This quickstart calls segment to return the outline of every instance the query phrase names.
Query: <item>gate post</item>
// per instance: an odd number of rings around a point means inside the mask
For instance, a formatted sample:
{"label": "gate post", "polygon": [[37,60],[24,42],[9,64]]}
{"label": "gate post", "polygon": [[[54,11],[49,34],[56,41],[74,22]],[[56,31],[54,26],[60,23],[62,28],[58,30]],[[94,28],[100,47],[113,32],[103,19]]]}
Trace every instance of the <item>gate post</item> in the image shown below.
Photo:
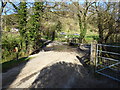
{"label": "gate post", "polygon": [[[92,42],[91,43],[90,56],[90,65],[93,67],[95,66],[96,62],[96,51],[97,47],[96,49],[97,43],[98,42],[94,41]],[[91,68],[94,70],[92,70],[94,73],[95,69],[95,68]]]}
{"label": "gate post", "polygon": [[91,64],[95,65],[96,53],[96,47],[97,43],[94,41],[95,42],[91,42],[91,47],[90,56],[90,60]]}

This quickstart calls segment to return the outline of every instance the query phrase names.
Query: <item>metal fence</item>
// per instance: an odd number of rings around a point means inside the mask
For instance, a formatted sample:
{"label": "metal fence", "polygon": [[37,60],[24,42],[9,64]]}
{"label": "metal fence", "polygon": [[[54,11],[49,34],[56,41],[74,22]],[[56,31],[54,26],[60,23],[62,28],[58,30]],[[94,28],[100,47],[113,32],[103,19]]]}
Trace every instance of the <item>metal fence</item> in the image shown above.
{"label": "metal fence", "polygon": [[114,80],[116,80],[120,82],[120,46],[107,45],[103,44],[97,44],[96,50],[96,54],[95,65],[96,65],[95,72],[99,74],[103,75],[110,78]]}

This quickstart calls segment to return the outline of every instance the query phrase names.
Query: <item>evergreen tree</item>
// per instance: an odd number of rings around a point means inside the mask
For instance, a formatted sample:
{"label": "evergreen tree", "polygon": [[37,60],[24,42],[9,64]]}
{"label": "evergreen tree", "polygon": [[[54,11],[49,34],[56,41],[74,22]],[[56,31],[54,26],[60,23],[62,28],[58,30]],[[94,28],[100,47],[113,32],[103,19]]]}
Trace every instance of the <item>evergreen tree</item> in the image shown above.
{"label": "evergreen tree", "polygon": [[41,23],[42,16],[44,12],[44,5],[43,7],[44,2],[36,2],[35,1],[34,6],[32,9],[33,13],[34,14],[30,15],[29,23],[28,21],[29,25],[29,34],[30,40],[34,42],[34,49],[38,49],[40,46],[41,32],[42,32],[41,27],[40,21]]}
{"label": "evergreen tree", "polygon": [[26,27],[27,23],[27,3],[24,1],[20,2],[20,3],[19,7],[17,11],[18,11],[19,23],[19,30],[20,34],[25,41],[26,45],[26,49],[27,51],[29,42],[28,38],[28,34],[26,33],[27,31]]}

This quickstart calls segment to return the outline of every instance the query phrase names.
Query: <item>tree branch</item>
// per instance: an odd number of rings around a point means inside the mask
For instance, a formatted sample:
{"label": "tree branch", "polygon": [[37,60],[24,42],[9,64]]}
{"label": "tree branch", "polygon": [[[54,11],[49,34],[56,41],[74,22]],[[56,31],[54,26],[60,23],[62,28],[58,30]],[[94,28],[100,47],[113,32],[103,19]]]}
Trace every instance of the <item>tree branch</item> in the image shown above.
{"label": "tree branch", "polygon": [[16,9],[17,13],[19,8],[12,2],[8,1],[8,2]]}

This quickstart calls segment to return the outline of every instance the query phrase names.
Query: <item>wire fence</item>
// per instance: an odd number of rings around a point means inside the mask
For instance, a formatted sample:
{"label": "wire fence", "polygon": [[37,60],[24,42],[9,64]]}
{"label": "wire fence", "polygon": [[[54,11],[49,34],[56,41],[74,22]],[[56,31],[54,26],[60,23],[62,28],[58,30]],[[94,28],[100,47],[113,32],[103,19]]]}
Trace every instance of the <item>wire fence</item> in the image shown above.
{"label": "wire fence", "polygon": [[95,65],[96,65],[95,72],[110,78],[114,80],[116,80],[120,82],[120,46],[107,45],[103,44],[97,44],[96,50],[96,54]]}

